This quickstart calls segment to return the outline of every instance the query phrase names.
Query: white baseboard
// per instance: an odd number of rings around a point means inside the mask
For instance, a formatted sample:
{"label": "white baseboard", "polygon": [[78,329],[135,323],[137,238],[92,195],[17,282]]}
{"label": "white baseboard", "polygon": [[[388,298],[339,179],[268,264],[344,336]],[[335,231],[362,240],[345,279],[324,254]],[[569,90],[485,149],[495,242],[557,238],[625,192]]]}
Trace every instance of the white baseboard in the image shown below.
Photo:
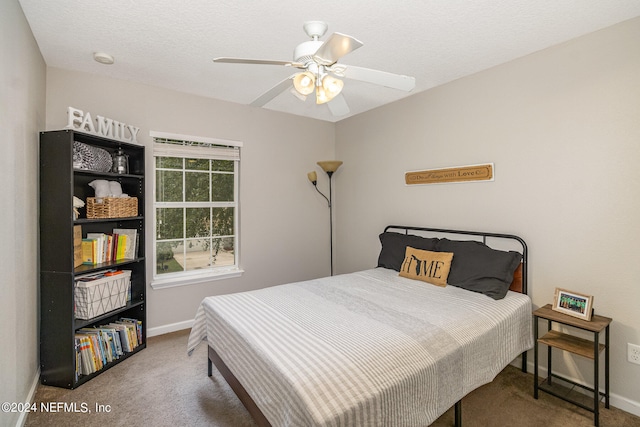
{"label": "white baseboard", "polygon": [[[624,411],[637,416],[640,416],[640,402],[632,400],[628,398],[610,392],[610,405]],[[533,373],[534,371],[533,355],[531,353],[527,358],[527,369],[528,373]],[[587,384],[582,381],[569,376],[562,376],[572,381],[587,387],[592,387],[593,385]],[[521,368],[522,367],[521,356],[518,356],[512,363],[512,365]],[[546,367],[541,366],[539,369],[539,374],[542,378],[548,376]],[[599,390],[604,394],[604,389]],[[532,385],[532,394],[533,392],[533,383]]]}
{"label": "white baseboard", "polygon": [[[29,391],[26,401],[33,403],[37,387],[39,383],[40,372],[40,368],[38,368],[33,379],[32,384]],[[25,425],[28,414],[28,411],[22,411],[17,421],[16,427],[22,427]]]}
{"label": "white baseboard", "polygon": [[147,337],[151,337],[161,335],[186,329],[190,329],[193,325],[194,319],[189,320],[161,326],[147,329]]}
{"label": "white baseboard", "polygon": [[624,411],[632,414],[640,417],[640,402],[634,401],[621,396],[614,394],[616,393],[610,393],[610,404],[615,407]]}

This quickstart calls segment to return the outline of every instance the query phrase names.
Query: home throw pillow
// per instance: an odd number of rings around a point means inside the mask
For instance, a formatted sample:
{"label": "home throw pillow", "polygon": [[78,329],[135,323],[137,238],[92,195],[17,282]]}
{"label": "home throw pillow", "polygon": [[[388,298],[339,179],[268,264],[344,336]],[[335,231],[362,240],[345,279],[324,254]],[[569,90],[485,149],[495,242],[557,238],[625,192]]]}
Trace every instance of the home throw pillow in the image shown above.
{"label": "home throw pillow", "polygon": [[400,276],[423,281],[442,287],[446,286],[454,254],[449,252],[436,252],[425,250],[416,249],[411,247],[407,247],[405,257],[400,270]]}

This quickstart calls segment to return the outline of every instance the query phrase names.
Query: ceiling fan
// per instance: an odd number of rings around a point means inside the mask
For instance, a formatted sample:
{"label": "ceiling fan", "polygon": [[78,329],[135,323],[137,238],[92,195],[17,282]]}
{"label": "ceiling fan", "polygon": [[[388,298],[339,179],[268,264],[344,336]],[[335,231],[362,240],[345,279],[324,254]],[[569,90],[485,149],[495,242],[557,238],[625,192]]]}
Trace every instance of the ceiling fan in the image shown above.
{"label": "ceiling fan", "polygon": [[349,113],[349,108],[341,92],[344,82],[339,78],[346,78],[371,83],[405,91],[411,91],[415,86],[415,78],[372,69],[340,64],[336,62],[345,55],[362,46],[362,42],[350,36],[335,32],[323,42],[319,40],[327,31],[328,25],[321,21],[307,21],[303,26],[305,32],[312,39],[295,46],[293,61],[249,59],[228,57],[216,57],[213,62],[226,63],[270,65],[276,65],[296,68],[301,70],[283,80],[253,101],[250,105],[260,107],[266,104],[282,92],[288,89],[299,98],[303,100],[315,92],[316,104],[322,104],[326,103],[334,116],[341,116]]}

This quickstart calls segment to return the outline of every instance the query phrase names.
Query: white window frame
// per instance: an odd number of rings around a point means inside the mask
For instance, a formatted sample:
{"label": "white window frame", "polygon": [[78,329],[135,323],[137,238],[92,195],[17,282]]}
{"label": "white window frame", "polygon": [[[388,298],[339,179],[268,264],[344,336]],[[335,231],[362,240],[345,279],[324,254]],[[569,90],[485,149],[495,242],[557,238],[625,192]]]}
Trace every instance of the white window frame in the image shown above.
{"label": "white window frame", "polygon": [[[240,276],[243,272],[240,266],[239,182],[241,141],[237,141],[153,131],[149,131],[153,142],[153,194],[152,222],[153,226],[152,237],[153,244],[152,255],[153,269],[151,285],[153,289],[158,289],[195,284],[215,280],[231,278]],[[234,161],[234,201],[226,203],[227,206],[234,207],[234,248],[235,264],[231,266],[224,266],[203,270],[202,269],[157,275],[156,271],[157,249],[156,238],[157,234],[156,225],[156,208],[163,204],[155,201],[156,191],[156,157],[172,157],[217,159]],[[156,142],[158,140],[176,140],[196,144],[190,145],[181,145]]]}

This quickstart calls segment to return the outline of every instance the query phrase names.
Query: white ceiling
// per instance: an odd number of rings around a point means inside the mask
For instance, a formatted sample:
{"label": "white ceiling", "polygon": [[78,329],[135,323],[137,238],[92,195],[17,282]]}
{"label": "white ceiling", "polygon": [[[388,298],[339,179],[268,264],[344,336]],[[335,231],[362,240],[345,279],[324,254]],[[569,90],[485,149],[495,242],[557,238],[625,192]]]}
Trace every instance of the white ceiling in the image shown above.
{"label": "white ceiling", "polygon": [[[292,60],[294,46],[308,39],[302,28],[304,21],[321,20],[330,24],[324,39],[334,32],[349,34],[365,45],[342,58],[340,63],[414,76],[417,87],[410,93],[347,79],[343,92],[351,111],[348,116],[332,117],[326,105],[316,105],[310,97],[304,103],[286,91],[262,108],[334,122],[571,39],[640,15],[640,0],[328,0],[309,2],[289,0],[19,0],[47,66],[98,74],[243,104],[248,103],[297,70],[280,66],[212,63],[213,57],[226,56],[261,59]],[[93,52],[107,52],[115,57],[114,65],[102,65],[92,59]]]}

